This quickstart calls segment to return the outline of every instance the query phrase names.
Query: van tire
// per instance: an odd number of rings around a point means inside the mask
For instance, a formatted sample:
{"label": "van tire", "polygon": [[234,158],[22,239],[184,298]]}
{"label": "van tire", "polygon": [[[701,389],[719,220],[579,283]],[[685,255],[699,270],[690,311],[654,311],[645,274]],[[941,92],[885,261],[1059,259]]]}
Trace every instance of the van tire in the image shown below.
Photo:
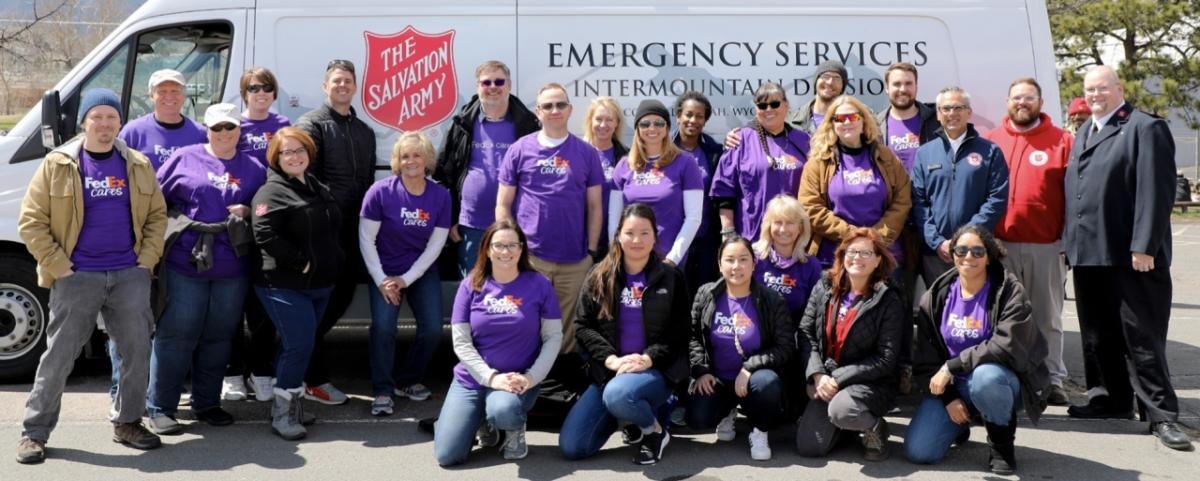
{"label": "van tire", "polygon": [[30,381],[36,371],[40,358],[46,347],[47,324],[49,320],[48,298],[49,291],[37,285],[36,263],[26,255],[10,253],[0,253],[0,381]]}

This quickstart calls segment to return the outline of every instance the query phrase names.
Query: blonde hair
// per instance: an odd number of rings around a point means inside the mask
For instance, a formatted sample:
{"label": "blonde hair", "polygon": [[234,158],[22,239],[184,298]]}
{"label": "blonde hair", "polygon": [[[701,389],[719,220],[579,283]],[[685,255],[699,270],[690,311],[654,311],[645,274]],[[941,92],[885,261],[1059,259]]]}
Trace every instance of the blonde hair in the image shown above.
{"label": "blonde hair", "polygon": [[837,163],[838,159],[840,138],[835,131],[833,119],[838,108],[844,105],[851,105],[860,116],[863,128],[861,136],[863,146],[871,151],[872,158],[877,165],[890,161],[899,162],[899,160],[882,139],[882,135],[874,115],[868,107],[858,99],[849,95],[843,95],[836,98],[825,112],[825,120],[812,136],[809,161],[816,159],[820,161]]}
{"label": "blonde hair", "polygon": [[[635,124],[632,144],[628,156],[628,164],[631,169],[636,172],[641,172],[647,168],[649,157],[645,150],[645,145],[642,141],[639,134],[639,129]],[[669,128],[667,134],[662,137],[661,157],[655,162],[655,167],[659,168],[663,168],[671,164],[680,153],[680,149],[672,142]],[[663,119],[667,121],[669,127],[669,119]]]}
{"label": "blonde hair", "polygon": [[623,131],[625,120],[621,108],[618,103],[613,97],[607,96],[599,96],[592,100],[585,114],[582,126],[584,140],[590,144],[594,145],[594,135],[592,131],[592,122],[595,116],[596,110],[601,107],[607,110],[614,116],[615,122],[614,131],[612,135],[612,141],[614,145],[622,143],[621,138]]}
{"label": "blonde hair", "polygon": [[432,142],[428,136],[420,131],[408,131],[400,134],[393,146],[391,152],[391,157],[389,162],[392,173],[398,175],[400,172],[400,159],[402,151],[405,147],[415,144],[417,151],[425,160],[425,168],[427,175],[434,168],[436,160],[436,153]]}
{"label": "blonde hair", "polygon": [[806,210],[797,198],[783,194],[779,194],[768,202],[764,215],[760,232],[760,239],[752,245],[755,256],[760,259],[766,259],[772,247],[773,240],[769,226],[778,219],[790,220],[797,223],[803,230],[797,238],[790,256],[801,262],[807,262],[806,251],[811,239],[812,232],[811,223]]}

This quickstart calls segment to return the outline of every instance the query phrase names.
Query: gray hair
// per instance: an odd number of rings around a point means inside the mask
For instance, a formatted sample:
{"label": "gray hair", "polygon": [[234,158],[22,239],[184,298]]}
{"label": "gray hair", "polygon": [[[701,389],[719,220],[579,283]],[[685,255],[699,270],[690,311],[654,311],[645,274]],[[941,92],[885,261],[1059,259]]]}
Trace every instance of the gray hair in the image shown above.
{"label": "gray hair", "polygon": [[970,95],[962,88],[958,86],[949,86],[941,89],[936,98],[936,105],[940,105],[942,101],[943,96],[953,93],[959,94],[963,99],[967,107],[971,107],[971,102]]}

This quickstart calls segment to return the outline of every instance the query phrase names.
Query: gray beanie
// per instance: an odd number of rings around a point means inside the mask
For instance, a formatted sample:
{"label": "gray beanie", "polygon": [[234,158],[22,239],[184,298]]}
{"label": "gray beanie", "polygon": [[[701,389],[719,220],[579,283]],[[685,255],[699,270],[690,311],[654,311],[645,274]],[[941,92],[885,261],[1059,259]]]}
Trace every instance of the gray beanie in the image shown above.
{"label": "gray beanie", "polygon": [[822,74],[829,72],[835,72],[840,75],[844,85],[848,79],[848,73],[844,65],[840,61],[834,60],[828,60],[819,64],[814,75],[814,79],[820,78]]}
{"label": "gray beanie", "polygon": [[635,127],[641,119],[648,115],[657,115],[663,118],[667,123],[667,127],[670,128],[671,122],[671,118],[669,112],[663,103],[657,100],[649,99],[641,101],[636,111],[635,118],[633,123]]}
{"label": "gray beanie", "polygon": [[80,102],[78,117],[78,124],[82,124],[84,118],[90,110],[98,106],[107,105],[113,107],[118,113],[123,124],[124,116],[119,98],[114,92],[108,89],[98,88],[86,91]]}

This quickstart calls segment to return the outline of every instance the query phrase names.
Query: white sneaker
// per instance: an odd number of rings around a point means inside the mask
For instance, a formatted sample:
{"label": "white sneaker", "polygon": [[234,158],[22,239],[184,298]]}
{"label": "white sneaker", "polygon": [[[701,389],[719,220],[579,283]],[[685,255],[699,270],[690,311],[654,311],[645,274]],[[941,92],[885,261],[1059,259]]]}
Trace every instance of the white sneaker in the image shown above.
{"label": "white sneaker", "polygon": [[224,377],[222,388],[222,400],[229,401],[239,401],[247,399],[246,388],[243,377],[239,375],[237,376],[228,376]]}
{"label": "white sneaker", "polygon": [[749,435],[750,451],[752,459],[760,461],[770,460],[772,456],[767,433],[754,428]]}
{"label": "white sneaker", "polygon": [[256,400],[263,402],[272,401],[274,396],[274,386],[275,382],[274,378],[267,376],[252,376],[250,378],[252,387],[254,391]]}
{"label": "white sneaker", "polygon": [[736,407],[731,410],[727,416],[720,421],[716,428],[717,437],[719,441],[731,441],[736,437],[735,423],[737,411]]}

